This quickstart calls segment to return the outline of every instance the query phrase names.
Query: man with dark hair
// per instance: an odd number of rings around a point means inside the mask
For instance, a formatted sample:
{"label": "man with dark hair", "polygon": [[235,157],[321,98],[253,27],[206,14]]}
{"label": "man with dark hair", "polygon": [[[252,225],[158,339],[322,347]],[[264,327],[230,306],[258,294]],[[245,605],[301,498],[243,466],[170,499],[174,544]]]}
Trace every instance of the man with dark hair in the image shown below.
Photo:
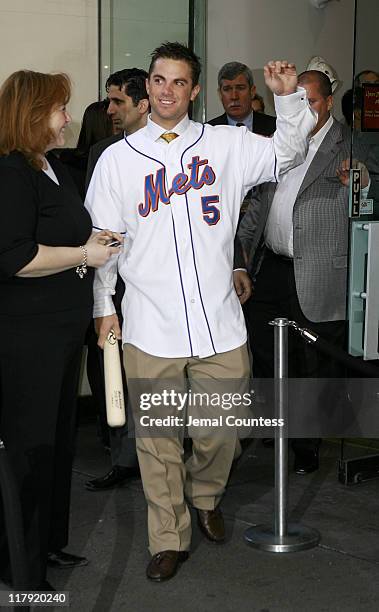
{"label": "man with dark hair", "polygon": [[[112,119],[117,134],[95,144],[90,151],[87,169],[87,188],[96,164],[102,153],[111,145],[124,138],[124,133],[129,136],[146,125],[149,106],[146,84],[147,72],[137,68],[119,70],[110,75],[105,83],[109,102],[108,113]],[[106,475],[86,481],[85,485],[88,490],[93,492],[105,490],[119,486],[139,475],[139,471],[135,443],[135,439],[130,435],[134,425],[130,423],[120,428],[109,428],[109,434],[112,468]],[[105,414],[105,396],[102,352],[97,345],[97,337],[95,333],[88,338],[88,351],[87,370],[94,399],[100,411]],[[113,300],[116,310],[121,319],[121,303],[125,289],[122,279],[118,275],[115,293]],[[127,393],[125,384],[125,398]]]}
{"label": "man with dark hair", "polygon": [[[241,222],[238,233],[248,260],[248,270],[253,280],[253,294],[246,307],[250,344],[253,357],[253,377],[258,378],[272,378],[274,374],[274,334],[269,322],[278,317],[284,317],[312,330],[331,343],[343,348],[345,336],[348,236],[348,182],[347,161],[350,156],[350,138],[343,126],[330,115],[333,104],[331,82],[323,72],[312,70],[299,74],[298,83],[306,90],[309,103],[318,114],[318,121],[312,133],[308,153],[304,163],[289,171],[278,185],[267,183],[258,188],[246,213]],[[338,363],[316,351],[296,334],[289,334],[289,375],[295,378],[338,378],[344,373]],[[295,471],[299,474],[311,473],[318,468],[319,439],[293,439],[292,445],[295,455]],[[362,172],[362,187],[368,187],[367,171]],[[363,162],[369,154],[368,150],[360,158]]]}
{"label": "man with dark hair", "polygon": [[103,151],[109,146],[122,139],[125,132],[131,134],[146,125],[147,115],[149,108],[148,96],[146,90],[146,79],[148,75],[146,71],[138,68],[132,68],[118,71],[110,75],[106,82],[107,97],[109,102],[107,112],[112,120],[115,135],[101,141],[91,148],[88,161],[87,174],[87,188],[96,163]]}
{"label": "man with dark hair", "polygon": [[149,81],[156,66],[157,61],[166,59],[178,61],[183,61],[190,67],[190,76],[192,84],[192,88],[198,86],[201,72],[201,65],[198,57],[186,46],[178,42],[166,42],[155,49],[151,56],[151,60],[149,68]]}
{"label": "man with dark hair", "polygon": [[[233,243],[241,202],[248,189],[263,181],[273,180],[304,159],[307,147],[307,136],[315,122],[302,89],[297,91],[296,68],[285,61],[270,62],[264,69],[266,83],[276,95],[277,129],[273,139],[260,137],[243,128],[204,125],[188,120],[188,108],[199,92],[200,62],[194,53],[179,43],[165,43],[153,52],[147,84],[151,110],[146,127],[107,149],[99,160],[88,190],[86,203],[96,228],[107,226],[128,233],[130,248],[118,258],[118,267],[126,286],[122,308],[124,317],[123,330],[124,361],[128,383],[143,378],[174,381],[182,389],[188,377],[192,388],[209,394],[210,385],[221,379],[233,379],[240,390],[250,371],[243,314],[232,285]],[[219,507],[233,460],[241,450],[236,428],[215,427],[211,433],[194,428],[192,456],[183,464],[182,429],[158,428],[150,434],[141,432],[144,428],[145,407],[132,403],[138,437],[136,443],[144,490],[148,506],[149,547],[152,557],[147,569],[147,577],[154,581],[166,580],[174,576],[181,562],[187,560],[191,537],[191,520],[187,500],[196,510],[200,529],[212,542],[223,542],[225,538],[223,518]],[[117,261],[103,268],[94,283],[94,313],[101,347],[111,328],[121,337],[119,323],[111,300]],[[176,411],[176,404],[172,398],[158,413],[161,417]]]}

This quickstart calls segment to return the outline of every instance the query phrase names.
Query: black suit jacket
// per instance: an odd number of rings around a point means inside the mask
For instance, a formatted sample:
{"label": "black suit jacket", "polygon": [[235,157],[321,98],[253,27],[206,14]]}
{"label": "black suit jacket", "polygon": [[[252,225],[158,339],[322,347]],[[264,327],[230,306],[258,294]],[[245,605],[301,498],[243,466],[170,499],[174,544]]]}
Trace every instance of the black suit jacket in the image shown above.
{"label": "black suit jacket", "polygon": [[[253,132],[265,136],[270,136],[275,132],[276,126],[276,118],[272,116],[261,113],[253,112]],[[234,260],[233,267],[234,269],[241,268],[245,268],[246,266],[243,254],[242,245],[238,235],[236,235],[234,243]],[[228,125],[227,113],[225,113],[217,117],[208,121],[209,124],[214,126],[221,125]]]}
{"label": "black suit jacket", "polygon": [[106,148],[122,139],[124,136],[123,132],[117,135],[113,135],[102,140],[93,145],[90,150],[88,158],[86,178],[86,183],[85,187],[87,191],[94,169],[97,162],[103,152]]}
{"label": "black suit jacket", "polygon": [[[253,112],[253,132],[262,135],[267,136],[271,136],[274,132],[276,128],[276,118],[272,116],[263,113]],[[217,117],[208,121],[209,125],[228,125],[227,114],[225,113]]]}

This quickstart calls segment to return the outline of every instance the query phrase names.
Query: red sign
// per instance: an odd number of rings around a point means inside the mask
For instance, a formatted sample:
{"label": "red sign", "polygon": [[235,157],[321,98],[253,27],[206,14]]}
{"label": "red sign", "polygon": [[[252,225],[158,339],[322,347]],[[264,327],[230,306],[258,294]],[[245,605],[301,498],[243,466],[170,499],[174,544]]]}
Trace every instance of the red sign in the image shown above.
{"label": "red sign", "polygon": [[379,83],[363,83],[362,86],[363,93],[362,100],[361,127],[361,131],[379,131]]}

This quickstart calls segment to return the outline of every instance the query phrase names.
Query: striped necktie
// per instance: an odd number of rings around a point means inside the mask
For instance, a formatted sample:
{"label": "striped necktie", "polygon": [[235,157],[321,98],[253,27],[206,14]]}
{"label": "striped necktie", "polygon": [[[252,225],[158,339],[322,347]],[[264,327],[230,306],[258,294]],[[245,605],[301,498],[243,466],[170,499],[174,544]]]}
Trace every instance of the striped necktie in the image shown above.
{"label": "striped necktie", "polygon": [[169,143],[173,140],[178,137],[178,136],[179,135],[174,132],[165,132],[167,133],[163,133],[160,137],[168,143]]}

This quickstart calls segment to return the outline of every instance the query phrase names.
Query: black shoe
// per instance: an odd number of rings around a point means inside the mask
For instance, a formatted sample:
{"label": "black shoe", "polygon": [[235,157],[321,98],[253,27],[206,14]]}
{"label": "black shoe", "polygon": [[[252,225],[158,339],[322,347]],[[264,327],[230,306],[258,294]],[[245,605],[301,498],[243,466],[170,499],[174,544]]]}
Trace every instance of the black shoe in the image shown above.
{"label": "black shoe", "polygon": [[88,564],[88,559],[84,557],[75,555],[59,550],[58,551],[50,552],[48,553],[47,562],[47,566],[62,569],[69,569],[81,566],[84,566]]}
{"label": "black shoe", "polygon": [[127,467],[115,465],[105,476],[90,480],[85,483],[85,487],[90,491],[97,491],[109,489],[122,485],[128,480],[140,477],[140,472],[138,467]]}
{"label": "black shoe", "polygon": [[295,454],[294,470],[296,474],[301,475],[308,474],[318,470],[319,468],[319,450],[318,449],[314,450],[304,450],[301,452],[297,451]]}

